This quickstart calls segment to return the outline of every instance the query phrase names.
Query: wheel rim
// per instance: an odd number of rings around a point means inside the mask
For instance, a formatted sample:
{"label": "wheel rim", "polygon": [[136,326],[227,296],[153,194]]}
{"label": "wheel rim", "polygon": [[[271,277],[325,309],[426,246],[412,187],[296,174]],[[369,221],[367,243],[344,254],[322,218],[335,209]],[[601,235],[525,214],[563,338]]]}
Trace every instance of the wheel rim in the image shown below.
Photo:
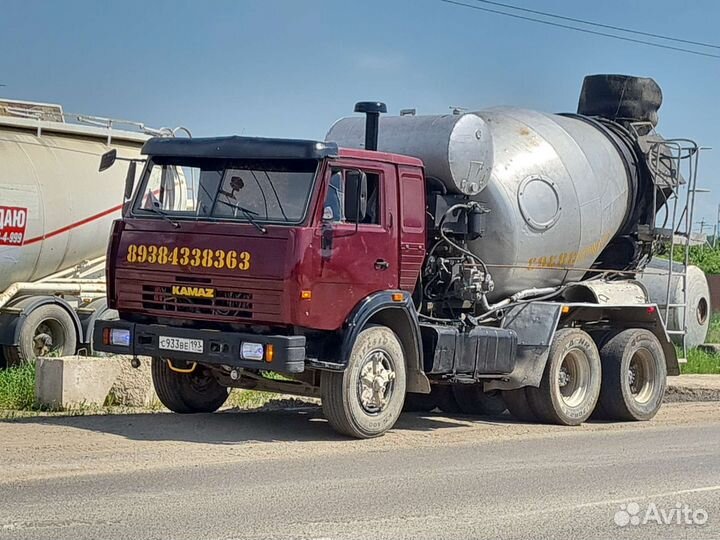
{"label": "wheel rim", "polygon": [[590,382],[590,375],[591,371],[589,358],[581,349],[572,349],[565,354],[558,373],[557,383],[560,397],[565,404],[569,407],[577,407],[584,401],[587,395]]}
{"label": "wheel rim", "polygon": [[33,334],[33,352],[36,357],[46,356],[55,352],[63,349],[65,342],[65,335],[63,327],[58,320],[48,319],[41,322],[36,328]]}
{"label": "wheel rim", "polygon": [[366,355],[362,362],[360,369],[360,375],[357,386],[357,395],[359,403],[365,412],[372,415],[378,414],[385,410],[390,401],[394,390],[395,370],[392,359],[385,351],[377,349]]}
{"label": "wheel rim", "polygon": [[657,372],[653,356],[649,350],[643,348],[636,351],[633,355],[630,361],[627,375],[628,381],[628,386],[632,395],[636,402],[641,403],[646,403],[651,399],[655,392],[657,381]]}

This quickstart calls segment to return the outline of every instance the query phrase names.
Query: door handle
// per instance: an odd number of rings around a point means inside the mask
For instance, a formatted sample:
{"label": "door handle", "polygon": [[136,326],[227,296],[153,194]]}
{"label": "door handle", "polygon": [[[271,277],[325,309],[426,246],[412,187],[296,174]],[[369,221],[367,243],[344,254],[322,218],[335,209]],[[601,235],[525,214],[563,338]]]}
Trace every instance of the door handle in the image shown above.
{"label": "door handle", "polygon": [[385,270],[389,268],[390,264],[386,261],[382,259],[377,259],[374,264],[374,268],[377,270]]}

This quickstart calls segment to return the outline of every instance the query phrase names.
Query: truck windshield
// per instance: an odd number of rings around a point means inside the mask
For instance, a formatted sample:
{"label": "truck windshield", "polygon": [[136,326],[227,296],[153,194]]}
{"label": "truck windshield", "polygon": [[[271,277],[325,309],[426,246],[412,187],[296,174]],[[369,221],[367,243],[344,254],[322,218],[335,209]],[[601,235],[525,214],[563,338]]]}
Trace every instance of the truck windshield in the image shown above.
{"label": "truck windshield", "polygon": [[153,213],[171,216],[173,220],[192,219],[230,220],[297,224],[304,220],[318,164],[316,160],[297,160],[250,162],[227,162],[215,160],[155,159],[148,164],[135,200],[134,209],[140,213]]}

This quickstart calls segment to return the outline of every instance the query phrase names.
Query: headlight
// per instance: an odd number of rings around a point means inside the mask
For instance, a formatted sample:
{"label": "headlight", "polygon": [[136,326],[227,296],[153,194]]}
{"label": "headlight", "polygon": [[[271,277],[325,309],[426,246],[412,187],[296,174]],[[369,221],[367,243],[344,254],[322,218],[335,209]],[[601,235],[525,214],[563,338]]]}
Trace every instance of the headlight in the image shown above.
{"label": "headlight", "polygon": [[115,328],[110,330],[110,335],[109,344],[119,346],[130,347],[130,334],[131,334],[129,329],[119,329]]}
{"label": "headlight", "polygon": [[242,342],[241,347],[241,358],[248,360],[262,360],[264,355],[264,350],[263,345],[259,343],[247,342]]}

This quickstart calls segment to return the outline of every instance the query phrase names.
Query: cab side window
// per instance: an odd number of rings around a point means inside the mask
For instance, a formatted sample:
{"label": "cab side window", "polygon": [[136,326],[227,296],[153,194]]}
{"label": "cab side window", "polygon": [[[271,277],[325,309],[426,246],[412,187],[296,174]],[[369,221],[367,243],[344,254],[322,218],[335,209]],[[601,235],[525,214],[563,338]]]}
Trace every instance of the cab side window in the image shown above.
{"label": "cab side window", "polygon": [[[336,223],[347,223],[351,221],[346,219],[344,210],[345,200],[345,180],[349,169],[333,168],[331,174],[326,197],[323,207],[323,220],[330,221]],[[380,174],[365,171],[367,178],[368,194],[366,215],[360,224],[380,224]]]}

